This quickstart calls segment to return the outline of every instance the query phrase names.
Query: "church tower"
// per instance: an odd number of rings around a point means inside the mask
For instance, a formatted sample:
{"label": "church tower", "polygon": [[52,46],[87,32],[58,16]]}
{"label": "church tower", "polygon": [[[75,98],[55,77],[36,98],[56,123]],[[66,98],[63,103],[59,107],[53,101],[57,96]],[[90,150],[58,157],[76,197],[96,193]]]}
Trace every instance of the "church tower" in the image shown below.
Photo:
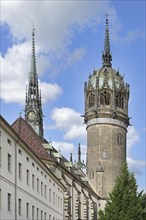
{"label": "church tower", "polygon": [[38,77],[36,67],[35,47],[35,30],[33,26],[32,35],[32,52],[31,63],[31,67],[30,71],[29,76],[28,88],[26,92],[26,96],[25,113],[25,119],[32,127],[39,136],[43,139],[43,117],[41,99],[41,91],[39,91],[38,81]]}
{"label": "church tower", "polygon": [[112,57],[110,49],[109,28],[108,22],[108,18],[106,15],[105,39],[104,46],[104,50],[102,54],[102,66],[100,69],[94,70],[92,75],[89,76],[88,82],[85,82],[84,88],[85,100],[85,112],[84,119],[87,126],[87,174],[91,184],[96,191],[99,196],[104,199],[108,198],[109,192],[111,192],[115,183],[115,179],[119,174],[121,168],[124,161],[126,161],[126,138],[127,128],[129,124],[128,109],[129,89],[129,85],[124,82],[124,78],[119,71],[112,68]]}

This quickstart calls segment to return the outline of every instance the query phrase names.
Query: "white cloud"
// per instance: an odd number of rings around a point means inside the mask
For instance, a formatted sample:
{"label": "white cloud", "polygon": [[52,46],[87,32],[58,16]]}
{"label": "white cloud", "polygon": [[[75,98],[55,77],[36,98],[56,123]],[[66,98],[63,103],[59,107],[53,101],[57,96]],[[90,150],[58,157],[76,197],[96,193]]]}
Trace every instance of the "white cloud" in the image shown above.
{"label": "white cloud", "polygon": [[67,61],[68,64],[73,64],[77,61],[83,60],[81,59],[84,57],[86,50],[85,52],[85,48],[75,48],[73,52],[68,56]]}
{"label": "white cloud", "polygon": [[109,7],[109,2],[103,1],[96,1],[92,2],[86,1],[87,2],[73,1],[26,1],[28,2],[22,1],[10,1],[8,2],[2,1],[1,6],[1,20],[7,22],[11,27],[12,33],[14,37],[18,38],[22,38],[30,39],[30,32],[33,21],[37,29],[38,34],[39,38],[38,41],[42,48],[43,46],[43,52],[49,49],[53,50],[57,48],[62,48],[66,44],[71,44],[71,39],[74,34],[72,31],[73,26],[80,29],[91,26],[95,25],[95,21],[100,22],[102,15],[105,15],[106,11],[109,10],[115,11]]}
{"label": "white cloud", "polygon": [[131,148],[132,147],[139,141],[139,135],[137,131],[134,126],[130,126],[128,127],[127,142],[127,149],[129,154],[129,151]]}
{"label": "white cloud", "polygon": [[141,161],[135,160],[129,157],[127,157],[127,161],[129,166],[130,171],[132,172],[137,176],[142,176],[144,174],[146,167],[146,161]]}
{"label": "white cloud", "polygon": [[[1,15],[2,25],[4,26],[8,23],[10,30],[10,34],[13,44],[11,49],[10,47],[4,57],[1,57],[1,88],[2,92],[1,96],[4,101],[9,102],[15,102],[24,103],[24,98],[25,91],[24,84],[27,80],[28,73],[30,69],[31,51],[31,35],[32,23],[34,23],[36,28],[36,53],[39,58],[37,61],[37,68],[39,76],[42,76],[45,72],[51,76],[55,75],[68,65],[72,65],[74,63],[81,60],[85,53],[85,49],[80,47],[74,49],[70,49],[75,31],[83,29],[86,27],[91,27],[95,25],[96,21],[100,21],[103,14],[105,14],[106,8],[110,8],[108,2],[93,2],[65,1],[58,2],[54,1],[2,1],[1,6]],[[53,92],[55,90],[57,96],[62,90],[54,84]],[[45,90],[51,86],[43,81],[42,93],[44,94],[43,89]],[[46,97],[45,95],[44,101],[46,101],[57,97]]]}
{"label": "white cloud", "polygon": [[75,147],[72,143],[64,142],[62,142],[52,141],[52,144],[55,149],[59,151],[59,149],[62,155],[67,154],[68,154],[74,151],[74,147]]}
{"label": "white cloud", "polygon": [[62,88],[60,87],[55,83],[53,84],[44,82],[40,82],[40,86],[42,93],[42,100],[44,103],[48,102],[53,101],[58,98],[58,95],[59,97],[62,93]]}
{"label": "white cloud", "polygon": [[65,133],[64,138],[64,139],[69,140],[76,138],[85,138],[86,136],[86,129],[84,125],[82,125],[83,123],[82,124],[77,126],[78,125],[71,125],[68,131]]}
{"label": "white cloud", "polygon": [[[27,84],[28,74],[30,70],[30,64],[31,60],[30,55],[30,50],[31,46],[29,43],[25,42],[23,43],[18,45],[14,45],[13,47],[8,50],[7,54],[3,58],[1,55],[1,98],[6,102],[12,102],[19,103],[23,105],[24,105],[25,99],[26,86],[25,85]],[[42,90],[42,97],[43,102],[52,101],[56,99],[61,93],[62,95],[62,90],[58,85],[40,81],[40,87]],[[41,71],[45,71],[45,65],[41,65],[40,64],[41,70]],[[44,58],[42,56],[40,59],[40,63],[42,64],[44,62]]]}
{"label": "white cloud", "polygon": [[[78,145],[74,145],[73,143],[65,142],[52,141],[52,144],[54,148],[58,151],[60,150],[62,156],[63,155],[68,161],[70,158],[70,153],[72,153],[73,163],[78,160]],[[87,162],[86,161],[86,146],[84,145],[80,145],[81,149],[81,161]]]}
{"label": "white cloud", "polygon": [[84,124],[83,123],[83,119],[81,118],[81,114],[73,109],[69,108],[61,107],[63,108],[57,108],[53,109],[52,113],[51,114],[51,118],[54,122],[54,125],[49,128],[56,129],[58,129],[64,132],[64,139],[66,140],[70,140],[76,138],[86,138],[86,129]]}

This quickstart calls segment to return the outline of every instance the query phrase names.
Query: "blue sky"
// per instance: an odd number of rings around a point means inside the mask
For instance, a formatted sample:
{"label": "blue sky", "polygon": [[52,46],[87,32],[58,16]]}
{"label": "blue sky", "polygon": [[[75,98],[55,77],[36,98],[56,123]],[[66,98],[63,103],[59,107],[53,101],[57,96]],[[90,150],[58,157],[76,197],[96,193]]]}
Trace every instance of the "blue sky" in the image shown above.
{"label": "blue sky", "polygon": [[119,69],[120,73],[124,76],[125,82],[130,84],[129,114],[132,126],[128,127],[127,150],[127,158],[130,170],[134,172],[140,189],[146,189],[146,165],[145,134],[146,130],[145,105],[145,72],[146,68],[145,63],[145,7],[146,1],[61,1],[1,1],[1,114],[11,125],[21,112],[24,117],[25,93],[30,68],[31,52],[31,40],[32,24],[35,23],[36,33],[36,48],[37,70],[39,77],[39,84],[42,91],[43,105],[45,138],[52,141],[54,147],[61,150],[61,153],[69,159],[70,152],[73,152],[73,159],[76,159],[78,143],[81,143],[82,157],[84,160],[86,153],[86,129],[83,120],[80,116],[84,114],[84,82],[88,80],[89,74],[92,74],[94,68],[100,68],[102,64],[102,54],[104,42],[105,20],[105,14],[109,13],[110,42],[113,60],[112,65],[115,70]]}

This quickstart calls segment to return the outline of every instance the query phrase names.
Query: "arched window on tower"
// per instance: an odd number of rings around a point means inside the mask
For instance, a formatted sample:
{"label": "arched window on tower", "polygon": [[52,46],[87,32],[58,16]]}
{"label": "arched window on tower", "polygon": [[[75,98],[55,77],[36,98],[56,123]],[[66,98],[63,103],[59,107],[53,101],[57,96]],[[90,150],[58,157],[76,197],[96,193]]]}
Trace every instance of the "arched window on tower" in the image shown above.
{"label": "arched window on tower", "polygon": [[95,94],[91,92],[90,91],[88,98],[88,107],[91,107],[95,105]]}
{"label": "arched window on tower", "polygon": [[123,110],[124,106],[124,98],[122,93],[118,93],[116,96],[116,107],[122,108]]}
{"label": "arched window on tower", "polygon": [[110,105],[110,95],[106,90],[100,93],[100,104],[103,105]]}

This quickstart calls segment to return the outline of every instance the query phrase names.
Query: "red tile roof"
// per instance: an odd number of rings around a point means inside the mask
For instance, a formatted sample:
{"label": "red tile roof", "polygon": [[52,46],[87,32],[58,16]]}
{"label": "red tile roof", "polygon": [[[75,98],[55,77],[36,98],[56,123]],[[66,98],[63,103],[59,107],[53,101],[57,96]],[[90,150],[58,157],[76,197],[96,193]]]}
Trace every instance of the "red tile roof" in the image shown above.
{"label": "red tile roof", "polygon": [[42,139],[37,135],[33,129],[23,118],[19,117],[11,126],[20,137],[28,146],[40,159],[50,160],[54,160],[53,159],[47,152],[44,148],[42,144]]}

